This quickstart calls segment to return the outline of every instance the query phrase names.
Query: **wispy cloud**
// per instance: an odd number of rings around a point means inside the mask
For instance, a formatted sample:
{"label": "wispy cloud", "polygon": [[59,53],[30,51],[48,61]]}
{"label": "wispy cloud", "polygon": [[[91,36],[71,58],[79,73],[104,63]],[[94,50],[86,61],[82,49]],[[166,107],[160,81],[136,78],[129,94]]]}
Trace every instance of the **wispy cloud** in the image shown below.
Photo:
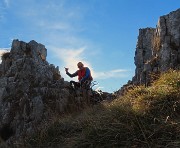
{"label": "wispy cloud", "polygon": [[52,22],[54,23],[50,22],[46,22],[42,21],[43,22],[39,22],[39,26],[45,28],[43,29],[56,30],[63,30],[63,31],[71,29],[71,27],[68,23],[62,22]]}
{"label": "wispy cloud", "polygon": [[[83,62],[85,66],[90,68],[92,73],[94,73],[91,67],[92,67],[90,63],[86,60],[85,59],[84,54],[86,51],[86,47],[82,47],[74,49],[75,48],[62,48],[52,47],[48,47],[52,49],[50,50],[53,51],[59,60],[61,64],[60,71],[61,71],[61,75],[66,79],[64,80],[68,80],[72,79],[70,78],[65,74],[64,67],[65,67],[69,68],[69,72],[72,73],[76,72],[78,70],[77,65],[77,64],[79,61]],[[77,78],[73,78],[73,80],[77,81]]]}
{"label": "wispy cloud", "polygon": [[71,48],[72,49],[65,48],[67,49],[61,48],[51,47],[51,49],[59,58],[64,63],[64,67],[65,66],[69,68],[71,72],[75,72],[77,69],[77,64],[79,61],[83,62],[85,66],[91,67],[91,64],[84,59],[84,53],[86,49],[86,47],[83,47],[75,49]]}
{"label": "wispy cloud", "polygon": [[0,7],[1,11],[4,10],[10,6],[10,0],[3,0],[1,1],[0,2]]}
{"label": "wispy cloud", "polygon": [[[102,72],[94,71],[92,64],[88,61],[86,60],[84,56],[86,52],[86,47],[82,47],[77,49],[62,49],[54,47],[49,47],[59,58],[64,64],[65,66],[69,68],[70,72],[75,72],[77,69],[77,64],[80,60],[81,61],[85,64],[84,65],[90,68],[93,76],[96,79],[102,79],[117,78],[121,78],[128,77],[128,72],[130,72],[130,70],[124,69],[116,69]],[[63,70],[62,68],[61,70]]]}
{"label": "wispy cloud", "polygon": [[11,0],[4,0],[4,3],[6,7],[9,7],[10,1]]}
{"label": "wispy cloud", "polygon": [[101,72],[96,72],[94,73],[94,77],[98,79],[102,79],[115,78],[121,78],[129,76],[126,74],[131,70],[121,69],[114,69],[116,70],[112,70]]}
{"label": "wispy cloud", "polygon": [[[64,80],[69,80],[64,71],[63,67],[68,67],[71,74],[77,70],[77,62],[82,61],[84,65],[90,68],[94,79],[98,81],[98,79],[109,79],[110,82],[112,78],[123,78],[128,76],[128,70],[124,69],[111,69],[104,71],[95,71],[96,65],[92,65],[96,62],[93,57],[97,57],[97,54],[102,60],[103,56],[103,53],[99,52],[102,48],[101,45],[94,41],[90,36],[87,39],[88,33],[84,34],[86,29],[91,32],[95,30],[92,25],[85,25],[87,24],[86,20],[92,12],[92,8],[86,3],[78,3],[67,0],[55,0],[51,1],[47,0],[42,1],[30,0],[29,1],[21,0],[14,1],[10,0],[3,0],[3,7],[9,8],[8,14],[13,14],[13,17],[17,18],[20,25],[17,33],[15,29],[12,39],[15,35],[15,37],[25,38],[27,40],[35,39],[36,41],[41,43],[45,45],[49,52],[51,56],[58,56],[50,63],[58,62],[60,69],[61,75],[66,79]],[[0,17],[7,17],[3,14],[0,13]],[[14,8],[10,10],[11,5]],[[77,80],[77,78],[74,79]]]}
{"label": "wispy cloud", "polygon": [[[26,24],[28,24],[22,29],[29,32],[29,34],[28,35],[35,38],[35,40],[38,35],[38,40],[47,46],[51,46],[51,45],[65,49],[78,49],[84,46],[87,46],[88,42],[86,39],[81,37],[81,33],[84,29],[82,22],[85,15],[84,10],[86,10],[82,7],[73,2],[73,3],[66,0],[55,0],[51,1],[45,0],[45,2],[39,1],[38,3],[34,0],[29,1],[19,0],[18,0],[19,4],[21,2],[20,6],[14,2],[12,3],[16,6],[15,7],[16,10],[13,15],[15,15]],[[51,50],[51,48],[48,49]]]}
{"label": "wispy cloud", "polygon": [[[52,30],[71,31],[81,30],[82,29],[82,25],[80,28],[80,23],[75,23],[73,22],[80,21],[83,17],[84,13],[82,12],[84,9],[79,7],[78,5],[71,5],[67,0],[63,0],[59,1],[58,0],[52,1],[45,0],[45,2],[41,2],[41,1],[37,3],[35,0],[27,1],[18,0],[21,1],[22,5],[22,8],[17,10],[15,13],[17,16],[30,23],[33,27],[41,30],[45,30],[50,29],[48,31]],[[16,7],[19,7],[19,5],[16,5]]]}
{"label": "wispy cloud", "polygon": [[7,10],[8,9],[10,4],[9,0],[4,0],[0,1],[0,21],[1,21],[5,18],[5,14]]}

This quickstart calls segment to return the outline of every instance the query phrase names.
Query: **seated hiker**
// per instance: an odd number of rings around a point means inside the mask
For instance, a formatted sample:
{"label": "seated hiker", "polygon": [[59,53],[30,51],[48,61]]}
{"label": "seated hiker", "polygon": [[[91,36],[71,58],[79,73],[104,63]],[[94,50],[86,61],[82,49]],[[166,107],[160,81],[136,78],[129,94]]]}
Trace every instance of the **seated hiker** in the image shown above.
{"label": "seated hiker", "polygon": [[71,74],[68,72],[68,68],[65,68],[66,74],[70,77],[72,78],[73,77],[79,76],[78,77],[79,82],[71,81],[70,80],[70,84],[72,87],[73,85],[75,89],[81,87],[87,87],[85,88],[89,87],[90,84],[93,79],[91,75],[90,69],[88,67],[84,67],[83,63],[81,62],[80,61],[77,65],[77,67],[80,69],[75,72],[76,73]]}

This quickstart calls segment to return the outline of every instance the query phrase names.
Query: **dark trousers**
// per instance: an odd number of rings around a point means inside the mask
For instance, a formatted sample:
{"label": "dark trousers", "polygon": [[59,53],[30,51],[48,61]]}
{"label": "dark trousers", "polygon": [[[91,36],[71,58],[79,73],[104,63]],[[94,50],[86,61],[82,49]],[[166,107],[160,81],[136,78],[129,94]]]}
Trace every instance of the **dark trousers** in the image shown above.
{"label": "dark trousers", "polygon": [[77,89],[81,87],[87,89],[89,89],[90,88],[91,82],[90,80],[86,80],[86,81],[80,84],[80,83],[74,81],[70,81],[70,84],[72,88]]}
{"label": "dark trousers", "polygon": [[75,89],[80,88],[80,83],[74,81],[70,81],[70,83],[71,87]]}

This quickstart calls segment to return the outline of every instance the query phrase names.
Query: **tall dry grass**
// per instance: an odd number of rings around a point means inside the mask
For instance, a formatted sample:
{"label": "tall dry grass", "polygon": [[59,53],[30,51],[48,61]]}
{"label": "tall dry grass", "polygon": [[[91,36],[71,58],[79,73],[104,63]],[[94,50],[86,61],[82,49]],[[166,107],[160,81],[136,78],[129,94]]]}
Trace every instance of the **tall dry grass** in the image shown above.
{"label": "tall dry grass", "polygon": [[78,114],[72,114],[66,117],[59,119],[47,128],[34,135],[33,137],[26,139],[25,146],[40,147],[77,147],[81,148],[88,147],[92,148],[97,147],[132,147],[137,148],[141,147],[145,148],[156,147],[180,147],[180,71],[172,71],[172,70],[167,73],[162,74],[159,79],[154,82],[151,87],[138,86],[130,90],[122,97],[117,99],[110,103],[105,102],[88,109]]}

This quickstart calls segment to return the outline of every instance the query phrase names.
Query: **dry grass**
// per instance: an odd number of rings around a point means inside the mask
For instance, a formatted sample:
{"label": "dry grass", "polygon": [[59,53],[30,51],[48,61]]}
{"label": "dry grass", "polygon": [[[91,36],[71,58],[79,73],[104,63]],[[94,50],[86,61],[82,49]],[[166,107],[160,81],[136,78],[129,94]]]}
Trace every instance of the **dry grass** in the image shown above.
{"label": "dry grass", "polygon": [[128,92],[122,97],[117,99],[110,103],[103,103],[78,114],[71,114],[70,116],[58,119],[51,125],[26,141],[25,145],[37,147],[77,147],[81,148],[86,147],[132,147],[136,148],[141,147],[180,147],[180,75],[180,71],[169,71],[169,72],[161,75],[159,79],[154,82],[151,86],[146,88],[142,86],[135,87]]}

